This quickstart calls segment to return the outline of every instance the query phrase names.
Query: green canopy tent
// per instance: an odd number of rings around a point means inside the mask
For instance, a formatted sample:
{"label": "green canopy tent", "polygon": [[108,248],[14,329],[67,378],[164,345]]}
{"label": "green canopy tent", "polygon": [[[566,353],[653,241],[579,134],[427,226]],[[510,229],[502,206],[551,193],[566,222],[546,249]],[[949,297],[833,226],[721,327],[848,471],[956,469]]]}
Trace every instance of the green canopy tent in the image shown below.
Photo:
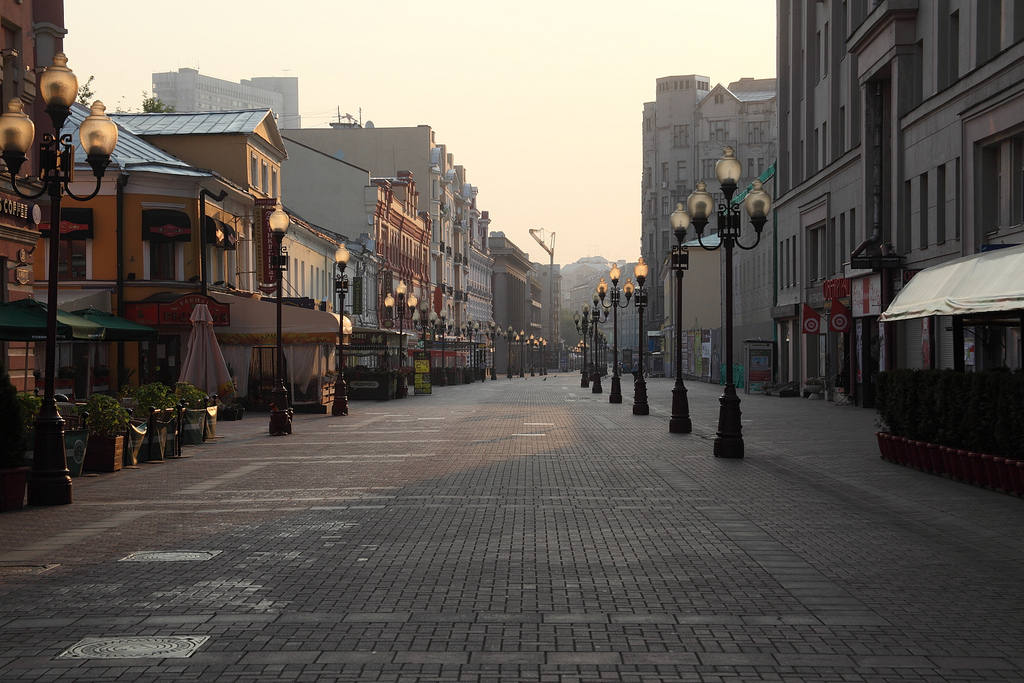
{"label": "green canopy tent", "polygon": [[[47,310],[46,305],[33,299],[24,299],[16,301],[0,304],[0,341],[45,341],[47,337]],[[103,326],[81,316],[58,310],[56,337],[58,341],[99,341],[104,339],[105,330]]]}
{"label": "green canopy tent", "polygon": [[156,329],[145,325],[139,324],[89,306],[89,308],[73,311],[74,315],[79,316],[103,327],[105,331],[104,340],[109,342],[130,341],[144,341],[155,340],[158,334]]}

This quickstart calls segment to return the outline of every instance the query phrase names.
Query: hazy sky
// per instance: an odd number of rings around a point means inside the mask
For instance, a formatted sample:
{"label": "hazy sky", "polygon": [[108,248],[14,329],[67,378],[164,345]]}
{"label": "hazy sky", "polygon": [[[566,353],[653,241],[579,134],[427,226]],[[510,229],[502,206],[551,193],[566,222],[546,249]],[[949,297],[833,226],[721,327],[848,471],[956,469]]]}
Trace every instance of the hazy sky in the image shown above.
{"label": "hazy sky", "polygon": [[641,117],[643,103],[654,99],[656,77],[697,72],[709,76],[712,83],[775,75],[775,3],[770,0],[595,2],[591,0],[520,0],[516,2],[395,0],[391,2],[180,0],[163,3],[134,0],[67,0],[65,52],[80,82],[95,74],[94,91],[110,108],[139,109],[153,72],[195,66],[202,74],[234,81],[255,76],[299,76],[299,105],[304,127],[323,127],[339,109],[383,126],[431,125],[479,189],[478,208],[490,211],[493,230],[502,230],[535,260],[548,260],[526,230],[540,226],[557,234],[555,260],[564,264],[589,255],[635,260],[640,244]]}

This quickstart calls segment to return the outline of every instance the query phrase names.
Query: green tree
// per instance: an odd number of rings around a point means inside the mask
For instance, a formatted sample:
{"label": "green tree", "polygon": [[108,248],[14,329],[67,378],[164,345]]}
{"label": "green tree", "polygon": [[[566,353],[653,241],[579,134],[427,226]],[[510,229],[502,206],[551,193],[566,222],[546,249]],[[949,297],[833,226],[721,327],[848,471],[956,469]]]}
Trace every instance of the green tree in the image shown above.
{"label": "green tree", "polygon": [[174,112],[175,108],[166,104],[154,94],[143,91],[142,111],[145,113],[163,113]]}
{"label": "green tree", "polygon": [[94,75],[90,75],[88,79],[79,87],[78,92],[77,101],[82,104],[88,106],[91,101],[95,99],[95,93],[92,88],[92,84],[94,79]]}

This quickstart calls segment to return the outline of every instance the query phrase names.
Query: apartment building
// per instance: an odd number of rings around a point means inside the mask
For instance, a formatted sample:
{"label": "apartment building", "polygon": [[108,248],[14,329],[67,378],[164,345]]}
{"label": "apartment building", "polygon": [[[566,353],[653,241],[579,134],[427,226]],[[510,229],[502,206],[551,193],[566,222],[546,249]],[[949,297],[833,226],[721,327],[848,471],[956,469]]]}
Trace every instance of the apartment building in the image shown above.
{"label": "apartment building", "polygon": [[271,109],[277,118],[279,128],[301,128],[298,95],[298,77],[257,77],[242,80],[238,83],[200,74],[198,70],[190,68],[181,68],[176,71],[152,73],[152,85],[154,96],[178,112],[206,112],[245,109]]}
{"label": "apartment building", "polygon": [[[1024,3],[941,0],[926,3],[913,0],[778,0],[779,150],[776,241],[779,280],[773,316],[779,341],[781,378],[798,381],[821,376],[836,393],[850,395],[861,405],[872,406],[877,371],[898,367],[987,367],[1019,363],[1020,327],[1009,325],[997,329],[976,327],[959,316],[935,315],[882,324],[878,319],[900,289],[921,269],[1023,241],[1024,226]],[[850,329],[801,334],[803,304],[821,314],[831,312],[837,301],[852,314]]]}

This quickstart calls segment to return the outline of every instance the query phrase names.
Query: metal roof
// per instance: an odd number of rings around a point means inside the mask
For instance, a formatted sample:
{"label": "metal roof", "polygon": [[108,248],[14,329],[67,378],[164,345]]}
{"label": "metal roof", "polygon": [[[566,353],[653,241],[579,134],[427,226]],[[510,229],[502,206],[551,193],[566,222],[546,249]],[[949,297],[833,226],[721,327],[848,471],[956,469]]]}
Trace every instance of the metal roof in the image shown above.
{"label": "metal roof", "polygon": [[770,91],[747,91],[741,90],[737,91],[729,90],[739,101],[746,102],[766,101],[776,97],[776,93],[774,90]]}
{"label": "metal roof", "polygon": [[[118,120],[120,116],[116,114],[111,117],[118,126],[118,141],[111,158],[112,165],[124,169],[176,175],[197,176],[211,176],[210,172],[196,168],[138,137]],[[78,128],[90,112],[90,109],[76,102],[71,108],[71,112],[63,132],[70,133],[75,144],[75,153],[76,165],[86,166],[86,154],[79,141]]]}
{"label": "metal roof", "polygon": [[243,110],[212,112],[132,113],[124,114],[120,113],[111,115],[112,118],[138,135],[244,134],[252,134],[266,117],[271,115],[270,109]]}

